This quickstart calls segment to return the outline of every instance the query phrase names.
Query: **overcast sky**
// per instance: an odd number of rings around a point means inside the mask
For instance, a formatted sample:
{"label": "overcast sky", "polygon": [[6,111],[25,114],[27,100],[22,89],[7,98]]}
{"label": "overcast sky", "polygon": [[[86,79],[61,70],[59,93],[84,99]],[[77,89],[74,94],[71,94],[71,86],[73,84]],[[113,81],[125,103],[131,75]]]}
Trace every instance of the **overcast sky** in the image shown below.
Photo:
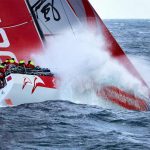
{"label": "overcast sky", "polygon": [[101,18],[106,19],[114,18],[137,19],[137,18],[148,19],[146,18],[150,19],[150,0],[89,0],[100,16]]}

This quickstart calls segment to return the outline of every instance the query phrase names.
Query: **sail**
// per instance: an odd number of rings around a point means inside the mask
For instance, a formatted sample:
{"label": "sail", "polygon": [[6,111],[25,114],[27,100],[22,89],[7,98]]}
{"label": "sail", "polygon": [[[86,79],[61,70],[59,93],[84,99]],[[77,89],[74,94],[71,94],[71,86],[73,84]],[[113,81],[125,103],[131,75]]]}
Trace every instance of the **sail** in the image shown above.
{"label": "sail", "polygon": [[[68,1],[77,15],[80,19],[85,18],[86,22],[93,25],[96,26],[94,27],[101,30],[103,35],[104,35],[106,44],[107,46],[107,50],[111,53],[112,57],[113,57],[121,63],[131,74],[137,78],[146,86],[148,85],[146,83],[141,76],[130,61],[120,46],[112,35],[103,22],[99,16],[91,5],[88,0],[79,0],[75,1],[73,0],[68,0]],[[84,12],[81,13],[81,11],[79,7],[79,3],[83,8]]]}
{"label": "sail", "polygon": [[[101,27],[103,34],[105,37],[105,39],[107,43],[106,45],[107,45],[109,51],[114,58],[120,62],[118,63],[121,63],[129,72],[143,83],[143,85],[147,86],[146,82],[143,79],[139,73],[128,58],[120,46],[112,35],[103,22],[96,12],[92,7],[89,3],[89,8],[88,8],[89,10],[91,6],[91,12],[93,11],[94,13],[93,14],[96,19],[98,19],[99,25]],[[87,5],[88,7],[88,4]]]}
{"label": "sail", "polygon": [[143,79],[140,74],[139,74],[122,49],[114,38],[105,25],[94,9],[91,5],[88,0],[27,0],[29,4],[31,9],[34,13],[37,20],[45,36],[52,36],[60,34],[66,29],[74,34],[76,34],[75,30],[75,25],[80,23],[82,25],[83,23],[83,25],[87,24],[88,25],[95,30],[96,30],[97,33],[102,34],[105,38],[105,42],[107,46],[107,49],[114,58],[126,68],[129,72],[143,83],[143,85],[147,86],[146,82]]}
{"label": "sail", "polygon": [[7,57],[13,57],[17,59],[27,59],[31,58],[32,54],[33,54],[41,50],[43,46],[43,42],[41,38],[43,33],[45,36],[53,36],[61,34],[66,31],[66,30],[74,35],[76,32],[75,24],[79,24],[83,25],[87,24],[97,32],[97,33],[102,34],[105,38],[105,42],[107,46],[107,49],[115,59],[119,61],[130,73],[140,80],[143,84],[147,86],[145,82],[130,61],[127,57],[122,49],[108,30],[105,25],[89,2],[88,0],[18,0],[0,0],[1,3],[0,8],[1,13],[0,20],[0,59]]}
{"label": "sail", "polygon": [[75,14],[69,6],[67,1],[63,0],[28,0],[28,2],[32,11],[33,11],[36,18],[45,36],[50,35],[56,35],[61,34],[67,29],[68,32],[73,33],[74,31],[74,25],[77,23],[79,23],[79,21]]}
{"label": "sail", "polygon": [[8,58],[13,57],[17,60],[24,59],[28,60],[31,56],[33,52],[34,53],[38,51],[43,47],[43,43],[41,37],[37,28],[34,21],[33,20],[25,0],[0,0],[0,49],[0,59],[4,60],[4,59]]}

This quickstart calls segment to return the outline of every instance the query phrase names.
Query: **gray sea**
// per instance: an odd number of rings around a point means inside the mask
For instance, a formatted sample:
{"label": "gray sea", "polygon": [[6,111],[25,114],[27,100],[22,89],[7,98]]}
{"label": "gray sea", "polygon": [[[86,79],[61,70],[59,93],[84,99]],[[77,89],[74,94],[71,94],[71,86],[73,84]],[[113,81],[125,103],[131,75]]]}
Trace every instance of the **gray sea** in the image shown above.
{"label": "gray sea", "polygon": [[[130,111],[122,109],[118,110],[113,107],[113,109],[108,109],[98,106],[94,106],[82,104],[77,104],[65,101],[48,101],[40,103],[22,105],[10,108],[0,108],[0,150],[142,150],[150,150],[150,112],[142,112]],[[142,75],[149,82],[148,68],[150,63],[150,20],[105,20],[106,24],[121,46],[130,58],[134,58],[133,62],[136,66]]]}

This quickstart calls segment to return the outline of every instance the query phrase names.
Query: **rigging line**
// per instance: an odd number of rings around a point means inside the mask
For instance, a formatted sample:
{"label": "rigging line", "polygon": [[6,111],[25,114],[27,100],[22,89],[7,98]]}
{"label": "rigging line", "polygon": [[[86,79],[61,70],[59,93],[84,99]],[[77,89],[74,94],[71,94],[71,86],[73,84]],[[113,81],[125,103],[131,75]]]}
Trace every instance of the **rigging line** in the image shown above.
{"label": "rigging line", "polygon": [[17,23],[16,25],[1,27],[5,29],[9,28],[13,28],[25,25],[26,24],[27,24],[33,20],[29,20],[31,21],[25,22],[18,24]]}
{"label": "rigging line", "polygon": [[72,5],[69,0],[67,0],[68,3],[70,7],[74,13],[76,17],[78,17],[76,13],[76,12],[72,6]]}
{"label": "rigging line", "polygon": [[60,0],[62,6],[66,16],[70,26],[73,33],[76,38],[74,31],[73,30],[73,28],[68,17],[64,7],[62,1]]}

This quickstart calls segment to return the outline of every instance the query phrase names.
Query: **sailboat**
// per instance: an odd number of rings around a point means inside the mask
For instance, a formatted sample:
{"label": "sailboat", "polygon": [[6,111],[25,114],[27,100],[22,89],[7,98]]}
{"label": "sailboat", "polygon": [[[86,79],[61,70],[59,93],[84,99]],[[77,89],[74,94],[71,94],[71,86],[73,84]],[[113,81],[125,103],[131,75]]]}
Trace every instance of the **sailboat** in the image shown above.
{"label": "sailboat", "polygon": [[[32,54],[36,53],[37,54],[42,52],[45,46],[47,37],[56,36],[63,33],[65,28],[69,33],[76,34],[75,24],[86,25],[95,30],[98,34],[102,34],[104,38],[107,48],[107,50],[111,56],[113,58],[117,61],[132,75],[141,82],[142,85],[149,90],[149,88],[147,84],[138,72],[126,55],[115,39],[105,25],[92,6],[88,0],[18,0],[0,0],[0,10],[1,14],[0,19],[0,59],[3,61],[8,58],[15,58],[16,61],[23,59],[27,61],[27,60],[32,59]],[[0,89],[0,105],[5,107],[10,106],[16,106],[21,104],[28,103],[41,102],[47,100],[59,100],[59,91],[57,87],[57,79],[55,75],[51,76],[30,74],[9,73],[5,78],[6,83],[4,87]],[[110,85],[106,85],[103,87],[94,91],[97,95],[105,100],[120,106],[126,109],[133,110],[144,111],[149,110],[149,106],[147,101],[143,98],[138,97],[133,94],[135,93],[130,93],[118,87]]]}

